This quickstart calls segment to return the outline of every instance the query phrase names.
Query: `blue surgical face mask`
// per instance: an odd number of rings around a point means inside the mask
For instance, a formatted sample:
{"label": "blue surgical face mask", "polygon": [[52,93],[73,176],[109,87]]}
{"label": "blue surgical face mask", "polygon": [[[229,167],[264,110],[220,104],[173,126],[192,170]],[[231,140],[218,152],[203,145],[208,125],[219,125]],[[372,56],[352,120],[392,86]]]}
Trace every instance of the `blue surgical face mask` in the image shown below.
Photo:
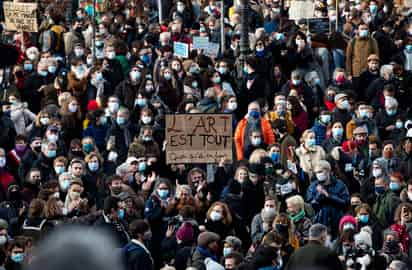
{"label": "blue surgical face mask", "polygon": [[104,78],[102,73],[100,72],[96,73],[96,76],[95,77],[97,81],[102,81]]}
{"label": "blue surgical face mask", "polygon": [[126,119],[123,117],[117,117],[116,119],[116,123],[119,125],[124,125],[126,123]]}
{"label": "blue surgical face mask", "polygon": [[33,64],[29,63],[25,63],[27,64],[24,64],[24,69],[25,71],[30,72],[33,70]]}
{"label": "blue surgical face mask", "polygon": [[283,33],[276,33],[275,39],[279,41],[285,40],[283,39],[285,38]]}
{"label": "blue surgical face mask", "polygon": [[144,162],[140,162],[138,166],[139,173],[140,172],[142,172],[146,170],[146,163]]}
{"label": "blue surgical face mask", "polygon": [[118,212],[118,217],[120,220],[124,219],[125,214],[125,210],[123,209],[119,209]]}
{"label": "blue surgical face mask", "polygon": [[367,224],[369,220],[369,215],[360,215],[359,217],[359,221],[364,224]]}
{"label": "blue surgical face mask", "polygon": [[172,79],[172,75],[169,73],[165,73],[164,76],[165,80],[169,81],[170,80]]}
{"label": "blue surgical face mask", "polygon": [[275,161],[275,163],[279,161],[280,157],[280,153],[278,152],[272,152],[271,154],[271,158],[274,163]]}
{"label": "blue surgical face mask", "polygon": [[409,44],[405,46],[405,48],[408,53],[412,53],[412,44]]}
{"label": "blue surgical face mask", "polygon": [[49,66],[48,68],[48,72],[52,74],[54,74],[56,72],[57,68],[56,66]]}
{"label": "blue surgical face mask", "polygon": [[253,110],[254,111],[250,111],[249,114],[252,118],[257,119],[260,117],[260,112]]}
{"label": "blue surgical face mask", "polygon": [[397,111],[396,109],[387,109],[386,111],[388,115],[388,116],[392,116],[396,115]]}
{"label": "blue surgical face mask", "polygon": [[13,262],[20,264],[23,262],[24,258],[24,253],[15,253],[17,254],[12,254],[11,257],[10,257]]}
{"label": "blue surgical face mask", "polygon": [[390,182],[389,187],[391,191],[399,191],[401,188],[399,183],[395,182]]}
{"label": "blue surgical face mask", "polygon": [[89,162],[88,165],[88,169],[89,167],[90,171],[94,172],[98,170],[99,168],[99,163],[97,162]]}
{"label": "blue surgical face mask", "polygon": [[343,129],[341,128],[335,128],[333,129],[332,130],[332,136],[336,138],[337,137],[342,137],[343,135]]}
{"label": "blue surgical face mask", "polygon": [[368,7],[370,8],[369,9],[372,14],[376,13],[378,8],[376,5],[372,5]]}
{"label": "blue surgical face mask", "polygon": [[232,253],[232,248],[230,247],[224,247],[223,252],[223,256],[225,257],[230,254]]}
{"label": "blue surgical face mask", "polygon": [[306,146],[308,147],[312,147],[316,145],[316,139],[307,139],[306,142]]}
{"label": "blue surgical face mask", "polygon": [[149,65],[151,61],[150,56],[146,54],[142,55],[141,54],[140,59],[147,65]]}
{"label": "blue surgical face mask", "polygon": [[218,72],[221,74],[226,74],[227,70],[227,68],[225,67],[219,67]]}
{"label": "blue surgical face mask", "polygon": [[43,77],[46,77],[48,75],[48,71],[38,71],[38,74]]}
{"label": "blue surgical face mask", "polygon": [[47,156],[48,158],[52,158],[56,157],[56,150],[48,150],[47,152]]}
{"label": "blue surgical face mask", "polygon": [[158,194],[161,199],[165,199],[167,198],[169,194],[169,190],[161,189],[159,189],[158,192]]}
{"label": "blue surgical face mask", "polygon": [[364,38],[368,36],[369,32],[368,30],[360,30],[359,32],[359,36],[362,38]]}
{"label": "blue surgical face mask", "polygon": [[293,79],[292,82],[293,85],[299,85],[301,82],[301,80],[297,79]]}

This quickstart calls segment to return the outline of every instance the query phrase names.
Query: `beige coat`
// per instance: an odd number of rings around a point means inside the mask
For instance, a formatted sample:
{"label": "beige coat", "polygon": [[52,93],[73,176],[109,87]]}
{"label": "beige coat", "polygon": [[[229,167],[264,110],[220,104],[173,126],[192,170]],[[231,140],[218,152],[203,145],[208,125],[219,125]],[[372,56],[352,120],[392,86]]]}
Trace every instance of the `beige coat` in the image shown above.
{"label": "beige coat", "polygon": [[362,72],[367,69],[367,59],[369,55],[374,54],[379,55],[379,51],[377,42],[374,38],[370,37],[366,38],[367,39],[362,39],[358,37],[354,37],[355,40],[351,39],[348,43],[346,51],[346,71],[348,75],[355,77],[359,77]]}
{"label": "beige coat", "polygon": [[308,174],[310,179],[311,178],[312,178],[314,174],[314,169],[317,163],[321,160],[327,159],[326,158],[326,154],[323,148],[322,147],[317,145],[313,147],[310,151],[301,145],[297,150],[296,148],[296,154],[299,158],[300,166],[304,172]]}

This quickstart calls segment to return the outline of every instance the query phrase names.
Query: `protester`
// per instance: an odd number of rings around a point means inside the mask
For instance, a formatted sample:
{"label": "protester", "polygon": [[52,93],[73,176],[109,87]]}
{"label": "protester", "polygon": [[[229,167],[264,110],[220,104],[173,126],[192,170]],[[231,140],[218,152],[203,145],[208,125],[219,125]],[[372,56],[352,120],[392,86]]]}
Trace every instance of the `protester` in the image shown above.
{"label": "protester", "polygon": [[[313,2],[268,0],[230,1],[201,0],[125,1],[96,1],[49,1],[38,3],[29,24],[22,25],[21,14],[27,14],[27,5],[14,0],[0,5],[1,40],[0,79],[0,266],[8,270],[41,269],[45,254],[36,252],[54,231],[58,233],[69,224],[82,224],[83,241],[95,229],[114,239],[111,255],[117,256],[119,269],[277,269],[412,269],[412,110],[412,9],[407,1],[317,0]],[[52,254],[50,269],[61,258],[91,254],[78,251],[46,250]],[[102,253],[98,258],[84,258],[97,267],[109,257]],[[175,115],[186,121],[173,122]]]}

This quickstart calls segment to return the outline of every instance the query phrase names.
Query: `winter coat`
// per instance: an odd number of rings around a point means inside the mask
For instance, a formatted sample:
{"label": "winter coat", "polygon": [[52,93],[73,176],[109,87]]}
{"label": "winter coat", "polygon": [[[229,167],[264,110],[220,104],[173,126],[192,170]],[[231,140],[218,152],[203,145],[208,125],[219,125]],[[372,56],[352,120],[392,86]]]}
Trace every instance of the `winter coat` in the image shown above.
{"label": "winter coat", "polygon": [[315,242],[310,242],[310,243],[300,248],[292,254],[284,270],[290,270],[305,269],[313,267],[315,269],[330,269],[343,270],[345,269],[339,259],[336,253],[330,249],[319,244]]}
{"label": "winter coat", "polygon": [[254,243],[260,243],[263,238],[263,237],[267,232],[264,231],[263,226],[263,220],[260,212],[254,216],[254,217],[251,224],[251,229],[250,229],[252,241]]}
{"label": "winter coat", "polygon": [[336,122],[338,121],[342,123],[340,124],[342,124],[344,128],[347,124],[352,118],[351,113],[346,110],[340,109],[336,107],[335,108],[332,113],[332,122]]}
{"label": "winter coat", "polygon": [[386,112],[385,110],[378,112],[375,117],[377,126],[379,131],[381,141],[385,141],[386,140],[391,139],[395,140],[400,138],[398,133],[400,130],[396,128],[390,131],[386,130],[387,127],[391,125],[395,125],[397,120],[400,119],[403,121],[405,120],[405,116],[403,112],[398,109],[396,114],[393,116],[389,116]]}
{"label": "winter coat", "polygon": [[134,108],[135,104],[135,100],[137,97],[137,93],[140,87],[140,81],[135,85],[134,86],[130,80],[131,79],[128,79],[124,80],[116,87],[115,92],[122,104],[127,107],[130,111]]}
{"label": "winter coat", "polygon": [[243,186],[243,203],[246,207],[245,210],[245,223],[247,224],[251,224],[251,222],[254,216],[259,213],[264,206],[264,200],[265,196],[263,184],[261,183],[253,184],[249,179],[247,180],[246,180]]}
{"label": "winter coat", "polygon": [[344,212],[349,204],[350,198],[348,190],[344,183],[340,180],[336,179],[332,177],[330,185],[324,187],[328,193],[329,197],[319,193],[317,190],[317,186],[320,185],[319,181],[317,180],[311,183],[307,191],[306,196],[306,201],[311,204],[314,209],[316,213],[313,223],[320,223],[325,225],[331,227],[332,231],[337,230],[339,219],[343,216]]}
{"label": "winter coat", "polygon": [[300,147],[296,149],[296,154],[299,159],[299,162],[300,166],[305,173],[309,175],[309,178],[312,178],[314,172],[314,168],[317,163],[321,160],[323,160],[326,158],[326,154],[322,147],[317,145],[316,145],[311,149],[310,150],[306,149],[302,144]]}
{"label": "winter coat", "polygon": [[375,214],[383,228],[387,228],[389,225],[393,223],[396,208],[397,208],[400,203],[400,198],[396,194],[389,190],[387,190],[384,194],[378,195],[376,198],[375,204],[373,206],[373,210]]}
{"label": "winter coat", "polygon": [[0,131],[1,129],[0,136],[0,147],[4,149],[6,153],[13,149],[14,147],[15,142],[16,132],[14,125],[14,124],[10,118],[6,116],[2,115],[1,111],[0,114]]}
{"label": "winter coat", "polygon": [[149,250],[145,247],[143,247],[143,244],[134,240],[133,240],[129,243],[124,247],[123,246],[123,250],[125,257],[126,270],[137,270],[144,269],[153,270],[154,268],[154,262],[152,258]]}
{"label": "winter coat", "polygon": [[27,105],[21,103],[12,106],[11,115],[11,120],[13,121],[16,131],[17,134],[22,135],[26,135],[29,130],[30,125],[32,124],[36,116],[36,115],[26,108]]}
{"label": "winter coat", "polygon": [[[286,114],[282,119],[284,118],[286,121],[287,130],[289,135],[292,135],[294,132],[294,124],[290,112],[286,112]],[[281,118],[276,111],[270,111],[266,113],[265,118],[271,122],[272,123],[276,121],[277,119],[281,119]]]}
{"label": "winter coat", "polygon": [[136,126],[129,122],[127,124],[123,126],[119,126],[117,123],[113,123],[109,130],[106,137],[106,141],[111,137],[109,136],[114,136],[115,138],[115,147],[116,151],[118,154],[118,162],[122,162],[126,159],[127,155],[128,149],[133,140],[134,136],[137,134],[136,131]]}
{"label": "winter coat", "polygon": [[346,50],[346,72],[351,76],[355,77],[359,77],[361,73],[367,68],[367,59],[369,55],[374,54],[379,55],[379,50],[378,45],[375,39],[371,37],[365,38],[361,38],[357,36],[350,41],[348,43]]}
{"label": "winter coat", "polygon": [[103,230],[108,235],[112,237],[114,241],[115,246],[119,248],[123,247],[127,244],[129,240],[129,236],[126,228],[124,224],[122,223],[114,224],[103,212],[102,214],[96,221],[93,226],[95,228]]}
{"label": "winter coat", "polygon": [[[240,120],[236,128],[234,137],[236,148],[237,158],[238,160],[242,160],[244,158],[243,154],[245,143],[244,141],[247,124],[247,118],[242,118],[244,119]],[[275,137],[269,121],[263,118],[262,117],[260,121],[261,123],[261,127],[263,138],[264,143],[268,145],[272,145],[275,141]]]}
{"label": "winter coat", "polygon": [[76,44],[80,43],[82,46],[83,47],[85,46],[85,42],[83,34],[73,30],[69,32],[68,32],[63,35],[64,43],[65,54],[66,56],[70,55],[73,51]]}

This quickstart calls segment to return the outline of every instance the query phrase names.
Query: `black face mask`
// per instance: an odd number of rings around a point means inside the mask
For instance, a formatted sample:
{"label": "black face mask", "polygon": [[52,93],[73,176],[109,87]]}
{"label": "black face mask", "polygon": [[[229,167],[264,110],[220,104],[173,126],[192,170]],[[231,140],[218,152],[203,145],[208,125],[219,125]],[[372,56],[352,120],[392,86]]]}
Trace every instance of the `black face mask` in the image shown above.
{"label": "black face mask", "polygon": [[33,150],[37,153],[40,153],[41,151],[41,146],[36,146],[34,148],[33,146]]}
{"label": "black face mask", "polygon": [[20,192],[18,191],[13,191],[9,193],[9,200],[12,201],[16,201],[20,200]]}

